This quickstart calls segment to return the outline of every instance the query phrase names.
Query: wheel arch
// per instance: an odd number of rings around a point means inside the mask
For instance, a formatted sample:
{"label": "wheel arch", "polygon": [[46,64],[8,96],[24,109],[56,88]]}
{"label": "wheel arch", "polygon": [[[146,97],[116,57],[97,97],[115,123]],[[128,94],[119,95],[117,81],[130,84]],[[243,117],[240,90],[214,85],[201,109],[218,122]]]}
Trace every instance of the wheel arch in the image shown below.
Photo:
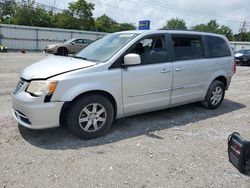
{"label": "wheel arch", "polygon": [[217,77],[213,80],[213,81],[217,80],[222,82],[224,84],[225,88],[227,88],[228,82],[226,77],[224,76],[219,76]]}
{"label": "wheel arch", "polygon": [[102,90],[90,90],[92,91],[87,91],[80,94],[76,96],[71,100],[73,101],[68,101],[64,103],[61,109],[60,116],[60,126],[65,124],[63,123],[65,119],[65,113],[66,113],[69,106],[72,102],[77,100],[82,97],[86,95],[97,94],[104,96],[109,99],[114,109],[114,119],[116,118],[117,114],[117,103],[114,97],[113,96],[113,95],[106,91]]}
{"label": "wheel arch", "polygon": [[59,53],[57,52],[61,49],[66,49],[67,53],[68,52],[70,51],[66,48],[68,47],[63,46],[59,46],[56,51],[57,55]]}

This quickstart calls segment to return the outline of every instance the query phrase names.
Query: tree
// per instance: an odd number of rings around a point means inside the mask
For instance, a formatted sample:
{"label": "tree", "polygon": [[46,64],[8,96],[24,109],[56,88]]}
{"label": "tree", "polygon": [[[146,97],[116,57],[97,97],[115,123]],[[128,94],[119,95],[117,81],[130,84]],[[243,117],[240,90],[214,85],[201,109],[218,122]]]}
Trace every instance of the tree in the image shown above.
{"label": "tree", "polygon": [[60,13],[55,14],[52,18],[52,22],[54,23],[54,27],[68,29],[80,29],[80,25],[78,23],[78,19],[72,16],[72,14],[67,10]]}
{"label": "tree", "polygon": [[177,18],[173,18],[173,19],[167,21],[166,26],[165,25],[163,29],[181,29],[185,30],[187,29],[185,21],[182,19]]}
{"label": "tree", "polygon": [[2,0],[0,3],[0,17],[4,17],[7,16],[11,17],[13,16],[15,12],[16,4],[15,0]]}
{"label": "tree", "polygon": [[236,33],[233,37],[233,40],[238,41],[250,41],[250,32],[247,32],[243,33],[245,32],[241,32],[237,34]]}
{"label": "tree", "polygon": [[228,26],[222,25],[221,26],[215,21],[217,20],[212,20],[206,24],[200,24],[193,27],[191,28],[196,31],[207,32],[215,33],[225,35],[229,40],[233,40],[233,35],[232,31]]}
{"label": "tree", "polygon": [[13,19],[14,19],[14,24],[21,25],[29,25],[34,26],[33,20],[35,15],[35,12],[33,8],[34,4],[34,0],[28,0],[27,2],[23,0],[22,0],[21,5],[16,8],[16,12]]}
{"label": "tree", "polygon": [[53,26],[52,21],[52,14],[51,14],[41,7],[34,7],[34,0],[30,0],[26,1],[23,0],[21,6],[18,6],[16,9],[16,13],[15,13],[13,18],[14,22],[14,24],[21,25],[37,26],[44,27],[49,27]]}
{"label": "tree", "polygon": [[119,24],[111,18],[104,14],[104,15],[101,16],[96,19],[95,26],[96,30],[102,32],[114,32],[119,31]]}
{"label": "tree", "polygon": [[116,21],[104,14],[96,19],[95,26],[96,31],[103,32],[113,32],[122,31],[131,30],[135,30],[136,28],[133,24],[129,23],[122,23],[120,24],[116,22]]}
{"label": "tree", "polygon": [[206,24],[200,24],[193,27],[192,29],[197,31],[206,32],[217,33],[219,29],[220,25],[218,24],[217,24],[216,20],[212,20]]}
{"label": "tree", "polygon": [[222,25],[223,26],[219,26],[221,27],[219,28],[217,33],[223,35],[225,35],[229,40],[233,40],[233,35],[232,31],[228,26]]}
{"label": "tree", "polygon": [[119,26],[119,31],[135,30],[136,28],[137,27],[130,23],[121,23]]}
{"label": "tree", "polygon": [[85,0],[78,0],[78,1],[70,3],[69,4],[69,11],[72,15],[74,17],[78,19],[78,21],[77,21],[79,25],[80,29],[85,30],[91,30],[95,29],[93,28],[95,24],[93,17],[92,18],[93,14],[92,12],[94,9],[94,4],[86,2]]}
{"label": "tree", "polygon": [[15,9],[17,5],[16,4],[15,0],[1,0],[0,3],[0,24],[1,22],[5,23],[9,23],[11,21],[8,19],[12,18],[15,12]]}

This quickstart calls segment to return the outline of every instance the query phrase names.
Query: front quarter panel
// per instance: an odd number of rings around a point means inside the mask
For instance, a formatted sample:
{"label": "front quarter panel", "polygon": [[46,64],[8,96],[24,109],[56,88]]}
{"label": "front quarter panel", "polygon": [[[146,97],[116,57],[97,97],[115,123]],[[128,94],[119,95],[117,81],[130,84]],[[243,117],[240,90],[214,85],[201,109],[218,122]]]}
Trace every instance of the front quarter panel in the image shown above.
{"label": "front quarter panel", "polygon": [[84,93],[91,91],[103,91],[107,92],[113,96],[117,104],[117,116],[123,114],[122,102],[122,98],[121,77],[121,69],[105,70],[101,70],[99,67],[99,71],[93,72],[87,72],[83,71],[69,76],[64,76],[64,78],[58,82],[58,84],[55,92],[52,97],[51,101],[57,101],[64,102],[71,101],[76,97]]}

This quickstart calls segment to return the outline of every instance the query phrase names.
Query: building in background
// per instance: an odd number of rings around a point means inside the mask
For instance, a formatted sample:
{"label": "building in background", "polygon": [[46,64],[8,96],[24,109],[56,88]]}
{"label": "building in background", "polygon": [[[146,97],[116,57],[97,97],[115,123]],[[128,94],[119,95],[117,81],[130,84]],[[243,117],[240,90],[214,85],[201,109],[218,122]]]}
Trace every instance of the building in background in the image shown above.
{"label": "building in background", "polygon": [[98,32],[94,32],[75,30],[64,29],[50,28],[38,27],[24,26],[16,25],[0,24],[0,44],[1,44],[8,47],[8,49],[13,50],[17,50],[24,49],[34,51],[40,51],[44,50],[47,45],[58,43],[61,43],[72,38],[82,38],[86,39],[95,40],[99,38],[104,36],[106,33]]}
{"label": "building in background", "polygon": [[[64,42],[69,39],[74,38],[83,38],[93,40],[103,37],[107,33],[99,32],[95,32],[75,30],[64,29],[50,28],[40,27],[24,26],[16,25],[0,24],[0,44],[4,46],[8,47],[9,50],[17,50],[24,49],[34,51],[40,51],[44,50],[47,45]],[[250,42],[245,42],[231,41],[232,48],[236,51],[243,49],[250,49]],[[139,29],[146,30],[150,29],[150,20],[142,20],[139,24]]]}
{"label": "building in background", "polygon": [[231,44],[233,49],[235,50],[233,51],[237,51],[243,49],[250,49],[250,42],[246,42],[236,41],[230,41]]}

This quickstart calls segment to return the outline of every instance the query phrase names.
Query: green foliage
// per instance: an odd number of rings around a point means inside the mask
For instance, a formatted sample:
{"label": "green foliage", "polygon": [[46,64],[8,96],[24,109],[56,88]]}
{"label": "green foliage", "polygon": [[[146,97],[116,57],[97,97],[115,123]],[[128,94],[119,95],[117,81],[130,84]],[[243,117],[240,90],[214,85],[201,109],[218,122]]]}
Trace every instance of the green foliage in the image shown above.
{"label": "green foliage", "polygon": [[42,8],[40,7],[35,7],[34,9],[34,0],[29,0],[27,1],[22,1],[22,5],[17,7],[16,10],[14,17],[11,19],[14,24],[23,25],[46,27],[48,27],[52,26],[52,19],[51,15]]}
{"label": "green foliage", "polygon": [[95,27],[97,31],[104,32],[111,32],[118,31],[119,29],[119,27],[116,21],[115,21],[106,15],[105,14],[101,16],[96,19]]}
{"label": "green foliage", "polygon": [[186,30],[187,28],[185,21],[182,19],[177,18],[173,18],[173,19],[167,21],[166,26],[163,27],[163,29],[181,29]]}
{"label": "green foliage", "polygon": [[245,32],[247,33],[239,33],[234,35],[234,40],[237,41],[250,41],[250,32]]}
{"label": "green foliage", "polygon": [[109,33],[113,32],[129,30],[133,30],[137,28],[132,24],[126,23],[124,23],[120,24],[116,22],[116,21],[104,14],[96,19],[95,27],[97,31],[104,32],[109,32]]}
{"label": "green foliage", "polygon": [[[54,13],[46,11],[43,7],[35,6],[35,0],[21,0],[20,4],[17,6],[15,0],[2,0],[0,3],[0,23],[12,24],[23,25],[35,26],[46,27],[52,27],[70,29],[87,30],[107,32],[112,32],[137,29],[133,24],[125,23],[120,24],[106,15],[104,15],[94,20],[93,16],[94,4],[89,3],[85,0],[78,0],[74,2],[69,3],[68,9],[60,13]],[[4,19],[7,15],[9,17]]]}
{"label": "green foliage", "polygon": [[52,23],[54,23],[54,27],[68,29],[78,29],[78,30],[80,29],[80,25],[78,23],[78,19],[72,16],[72,14],[68,11],[64,11],[64,12],[56,14],[52,17]]}
{"label": "green foliage", "polygon": [[92,30],[94,25],[93,13],[92,12],[94,9],[94,4],[88,2],[84,0],[78,0],[78,1],[70,3],[69,4],[69,11],[72,15],[73,17],[77,18],[77,21],[79,25],[80,29],[85,30]]}
{"label": "green foliage", "polygon": [[[52,27],[69,29],[88,30],[104,32],[113,32],[129,30],[135,30],[136,28],[134,24],[128,23],[118,23],[114,20],[106,15],[105,14],[99,17],[95,20],[93,17],[93,12],[95,5],[92,3],[87,2],[87,0],[78,0],[74,2],[69,3],[68,9],[60,13],[54,13],[46,11],[43,7],[35,6],[35,0],[22,0],[17,2],[17,0],[0,0],[0,23],[11,24],[34,26],[47,27]],[[240,33],[233,35],[232,30],[227,26],[223,25],[219,25],[216,20],[212,20],[206,24],[200,24],[191,28],[194,30],[199,31],[216,33],[224,35],[230,40],[250,41],[250,32]],[[163,29],[187,29],[186,22],[183,19],[175,18],[168,20]]]}
{"label": "green foliage", "polygon": [[222,25],[221,26],[215,21],[217,20],[212,20],[206,24],[200,24],[193,27],[191,28],[196,31],[207,32],[215,33],[225,35],[229,40],[233,40],[233,35],[232,31],[228,26]]}
{"label": "green foliage", "polygon": [[137,27],[130,23],[121,23],[119,26],[119,31],[135,30],[136,28]]}
{"label": "green foliage", "polygon": [[0,17],[10,16],[10,17],[14,15],[16,6],[16,4],[15,0],[1,0],[0,3]]}
{"label": "green foliage", "polygon": [[1,22],[4,23],[6,19],[7,21],[8,19],[13,17],[15,12],[16,4],[15,0],[1,0],[0,3],[0,24]]}
{"label": "green foliage", "polygon": [[217,33],[225,36],[230,40],[233,40],[233,32],[232,31],[228,26],[222,25],[223,26],[219,26],[221,27],[219,28]]}

